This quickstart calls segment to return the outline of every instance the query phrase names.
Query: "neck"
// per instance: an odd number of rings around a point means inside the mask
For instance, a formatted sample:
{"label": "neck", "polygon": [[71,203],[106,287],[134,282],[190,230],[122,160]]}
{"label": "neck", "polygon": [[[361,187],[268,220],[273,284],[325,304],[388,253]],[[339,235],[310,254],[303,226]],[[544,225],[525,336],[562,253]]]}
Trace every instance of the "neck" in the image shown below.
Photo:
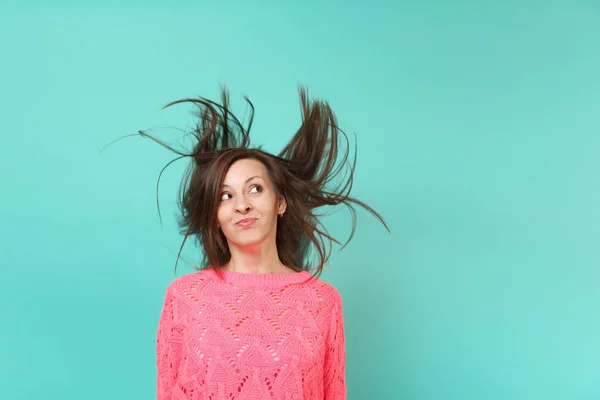
{"label": "neck", "polygon": [[249,246],[239,246],[229,242],[229,247],[231,254],[231,259],[224,269],[229,271],[247,273],[260,273],[267,274],[288,272],[291,270],[283,265],[279,258],[277,248],[275,243],[270,244],[262,243]]}

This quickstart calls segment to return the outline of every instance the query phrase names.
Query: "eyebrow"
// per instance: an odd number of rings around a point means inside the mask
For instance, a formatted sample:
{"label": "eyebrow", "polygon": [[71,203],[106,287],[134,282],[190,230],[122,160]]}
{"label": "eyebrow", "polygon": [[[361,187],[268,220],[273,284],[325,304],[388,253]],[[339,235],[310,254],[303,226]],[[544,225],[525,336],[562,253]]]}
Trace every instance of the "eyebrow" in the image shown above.
{"label": "eyebrow", "polygon": [[[247,179],[244,184],[246,184],[252,180],[252,179],[259,178],[264,180],[261,176],[255,175],[257,176],[253,176]],[[223,184],[222,187],[229,187],[231,186],[227,184]]]}

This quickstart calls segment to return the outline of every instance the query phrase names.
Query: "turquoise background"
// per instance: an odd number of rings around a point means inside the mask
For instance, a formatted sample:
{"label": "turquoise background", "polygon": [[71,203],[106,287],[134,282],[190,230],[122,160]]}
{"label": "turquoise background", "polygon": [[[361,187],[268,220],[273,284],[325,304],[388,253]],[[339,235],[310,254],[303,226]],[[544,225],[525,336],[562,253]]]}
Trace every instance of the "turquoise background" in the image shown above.
{"label": "turquoise background", "polygon": [[[600,250],[600,160],[600,3],[593,1],[433,1],[175,2],[54,2],[52,7],[23,2],[3,3],[0,9],[0,113],[2,117],[0,228],[2,327],[0,331],[0,399],[153,399],[156,325],[166,285],[173,279],[174,255],[182,238],[176,229],[176,193],[185,162],[167,168],[159,194],[165,225],[159,224],[154,190],[159,171],[175,155],[143,138],[128,138],[100,151],[108,142],[137,130],[167,125],[185,128],[194,121],[186,105],[160,112],[166,102],[188,96],[217,97],[220,82],[230,86],[235,111],[244,115],[243,95],[249,95],[256,107],[253,142],[277,152],[294,133],[300,123],[297,84],[307,84],[311,95],[329,100],[344,129],[357,134],[359,151],[354,195],[368,202],[388,218],[391,236],[371,217],[361,212],[356,237],[343,252],[334,248],[331,265],[321,277],[338,288],[344,299],[347,341],[347,374],[349,399],[471,400],[600,399]],[[347,238],[348,214],[342,211],[325,222],[340,239]],[[183,256],[190,264],[198,259],[197,249],[187,245]],[[171,143],[178,143],[175,129],[155,132]],[[192,271],[181,261],[178,275]]]}

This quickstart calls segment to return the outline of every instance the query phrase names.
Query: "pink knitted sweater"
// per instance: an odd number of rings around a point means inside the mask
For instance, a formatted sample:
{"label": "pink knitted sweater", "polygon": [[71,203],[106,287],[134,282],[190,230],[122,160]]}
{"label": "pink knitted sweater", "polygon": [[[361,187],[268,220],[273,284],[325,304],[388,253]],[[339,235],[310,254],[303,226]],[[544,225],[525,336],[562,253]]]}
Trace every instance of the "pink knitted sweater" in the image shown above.
{"label": "pink knitted sweater", "polygon": [[333,286],[315,278],[305,283],[312,275],[305,271],[287,274],[257,274],[223,271],[224,281],[210,268],[177,278],[167,287],[157,332],[157,400],[280,400],[346,400],[344,323],[341,296]]}

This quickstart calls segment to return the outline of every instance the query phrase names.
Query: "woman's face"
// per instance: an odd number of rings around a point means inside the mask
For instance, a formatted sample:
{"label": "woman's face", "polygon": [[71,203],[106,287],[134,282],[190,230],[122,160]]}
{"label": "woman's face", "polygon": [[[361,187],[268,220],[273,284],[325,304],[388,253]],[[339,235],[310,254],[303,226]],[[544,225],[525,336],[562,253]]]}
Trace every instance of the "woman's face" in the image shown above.
{"label": "woman's face", "polygon": [[279,200],[265,167],[260,161],[253,159],[241,159],[231,165],[225,176],[221,190],[217,216],[219,226],[225,235],[230,246],[245,247],[260,245],[271,240],[275,243],[277,220],[279,214],[285,211],[285,202]]}

